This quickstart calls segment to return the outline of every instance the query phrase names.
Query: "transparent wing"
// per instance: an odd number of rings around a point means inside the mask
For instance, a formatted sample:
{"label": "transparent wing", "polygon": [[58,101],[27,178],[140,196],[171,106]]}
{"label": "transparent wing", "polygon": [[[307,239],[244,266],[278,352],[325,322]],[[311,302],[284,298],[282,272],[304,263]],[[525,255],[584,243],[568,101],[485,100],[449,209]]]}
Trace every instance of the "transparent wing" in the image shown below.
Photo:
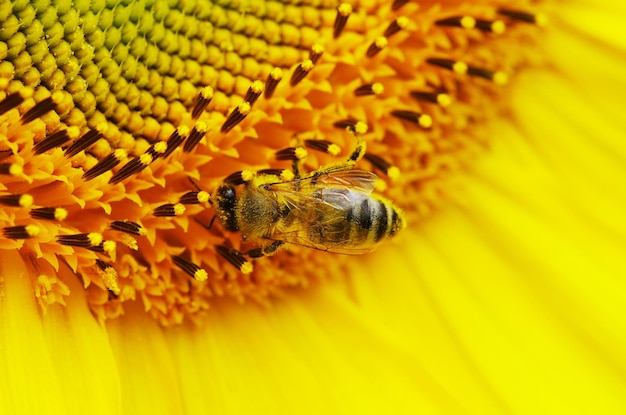
{"label": "transparent wing", "polygon": [[351,239],[353,223],[349,221],[348,214],[355,204],[355,200],[368,196],[372,189],[376,176],[372,173],[360,170],[346,170],[303,179],[299,182],[299,190],[294,182],[271,184],[269,190],[274,192],[281,205],[286,207],[283,220],[279,222],[268,239],[277,240],[329,252],[354,255],[361,254],[371,251],[372,247],[368,246],[355,245]]}
{"label": "transparent wing", "polygon": [[355,190],[359,191],[366,194],[370,194],[373,191],[377,177],[374,173],[363,170],[348,168],[342,169],[332,170],[327,173],[317,175],[313,175],[297,180],[276,183],[267,185],[269,190],[276,192],[287,193],[291,193],[295,192],[302,193],[306,193],[307,189],[316,188],[336,187]]}

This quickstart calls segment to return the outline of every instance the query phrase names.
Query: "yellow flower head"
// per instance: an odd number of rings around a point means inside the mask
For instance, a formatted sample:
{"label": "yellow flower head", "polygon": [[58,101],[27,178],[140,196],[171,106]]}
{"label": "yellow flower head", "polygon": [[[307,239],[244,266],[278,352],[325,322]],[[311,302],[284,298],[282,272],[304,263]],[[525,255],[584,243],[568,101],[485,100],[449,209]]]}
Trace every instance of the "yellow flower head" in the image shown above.
{"label": "yellow flower head", "polygon": [[[384,221],[362,227],[383,229],[397,212],[399,228],[403,227],[403,208],[410,224],[429,213],[448,191],[450,177],[490,144],[482,129],[485,121],[502,113],[507,79],[523,66],[538,63],[532,48],[545,22],[535,3],[523,0],[500,5],[493,2],[325,1],[311,0],[299,6],[274,2],[87,2],[3,2],[0,7],[0,204],[1,250],[18,250],[30,267],[35,294],[42,306],[62,302],[69,293],[68,282],[56,276],[61,262],[67,263],[83,282],[91,308],[100,319],[122,314],[125,301],[139,299],[153,317],[163,324],[174,324],[207,310],[213,296],[263,301],[280,290],[342,273],[344,263],[353,259],[288,244],[286,252],[252,261],[248,258],[274,252],[281,242],[269,242],[260,248],[237,232],[229,232],[219,190],[225,181],[239,185],[285,183],[302,193],[324,187],[319,183],[300,185],[297,178],[314,171],[331,172],[358,169],[375,171],[380,178],[348,178],[348,188],[363,184],[385,208]],[[258,179],[258,171],[272,180]],[[282,236],[289,243],[298,239]]]}

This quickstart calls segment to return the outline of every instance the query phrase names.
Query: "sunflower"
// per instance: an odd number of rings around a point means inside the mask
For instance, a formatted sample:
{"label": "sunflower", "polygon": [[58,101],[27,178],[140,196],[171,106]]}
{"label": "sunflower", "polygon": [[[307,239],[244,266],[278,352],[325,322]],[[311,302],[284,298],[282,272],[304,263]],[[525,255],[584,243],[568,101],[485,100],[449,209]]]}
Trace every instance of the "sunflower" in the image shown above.
{"label": "sunflower", "polygon": [[[583,2],[395,2],[237,2],[3,3],[0,7],[0,195],[3,235],[0,240],[3,404],[4,412],[117,413],[293,412],[474,413],[582,412],[621,413],[625,410],[623,293],[619,277],[626,266],[619,259],[626,235],[623,148],[618,139],[625,127],[610,99],[624,90],[619,29],[624,6]],[[296,246],[253,261],[241,236],[212,223],[214,192],[222,183],[264,170],[274,177],[287,177],[292,163],[311,171],[345,162],[359,142],[367,145],[356,166],[378,172],[376,191],[403,208],[410,226],[382,248],[362,260]]]}

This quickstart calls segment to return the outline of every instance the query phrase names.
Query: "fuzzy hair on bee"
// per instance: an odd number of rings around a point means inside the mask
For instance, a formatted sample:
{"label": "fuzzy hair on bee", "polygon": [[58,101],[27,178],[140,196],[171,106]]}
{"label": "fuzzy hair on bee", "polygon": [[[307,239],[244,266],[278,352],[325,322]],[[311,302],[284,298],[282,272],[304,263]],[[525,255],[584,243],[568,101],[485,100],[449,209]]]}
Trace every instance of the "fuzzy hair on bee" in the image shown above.
{"label": "fuzzy hair on bee", "polygon": [[[356,147],[343,164],[324,167],[302,176],[302,161],[307,151],[301,147],[285,149],[277,153],[277,159],[293,161],[293,171],[276,169],[264,170],[257,172],[245,171],[233,173],[218,187],[211,200],[217,219],[225,230],[240,233],[244,241],[256,247],[244,253],[233,250],[220,250],[226,259],[241,270],[251,271],[252,267],[242,257],[256,258],[273,254],[288,243],[338,254],[363,254],[371,251],[395,235],[406,226],[405,217],[401,209],[389,200],[373,192],[378,176],[371,172],[354,168],[355,163],[365,155],[365,143],[358,139]],[[331,145],[320,141],[307,143],[313,149],[330,152]]]}

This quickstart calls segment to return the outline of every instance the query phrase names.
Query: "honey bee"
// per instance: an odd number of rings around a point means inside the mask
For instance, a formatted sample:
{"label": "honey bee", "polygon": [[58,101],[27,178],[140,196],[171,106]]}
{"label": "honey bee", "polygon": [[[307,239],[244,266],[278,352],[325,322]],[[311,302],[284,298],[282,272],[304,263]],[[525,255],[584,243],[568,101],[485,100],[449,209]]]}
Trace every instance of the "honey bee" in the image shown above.
{"label": "honey bee", "polygon": [[[267,170],[254,173],[246,171],[234,173],[219,186],[211,199],[216,216],[224,229],[235,232],[240,232],[243,240],[258,247],[244,253],[251,259],[273,254],[287,243],[340,254],[362,254],[371,251],[405,227],[405,218],[403,212],[389,200],[373,192],[378,177],[372,172],[353,168],[355,162],[365,154],[365,146],[360,142],[344,165],[322,168],[300,178],[300,156],[295,156],[301,148],[293,148],[282,151],[283,159],[293,158],[293,174],[283,174],[289,170]],[[253,268],[240,252],[220,247],[218,252],[243,272],[250,272]],[[237,191],[241,184],[243,189]]]}

